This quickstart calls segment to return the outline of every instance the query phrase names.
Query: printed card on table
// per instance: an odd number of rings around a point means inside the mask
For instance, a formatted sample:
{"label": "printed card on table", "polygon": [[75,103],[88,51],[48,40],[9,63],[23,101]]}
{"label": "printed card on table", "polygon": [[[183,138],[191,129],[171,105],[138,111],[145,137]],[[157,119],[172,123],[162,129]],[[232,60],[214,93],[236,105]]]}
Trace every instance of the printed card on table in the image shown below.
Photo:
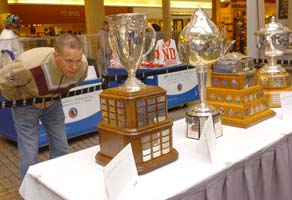
{"label": "printed card on table", "polygon": [[104,175],[106,189],[109,200],[125,199],[125,197],[129,197],[128,199],[135,196],[134,188],[137,183],[138,175],[131,146],[130,142],[129,144],[120,151],[105,167],[103,171]]}
{"label": "printed card on table", "polygon": [[288,92],[280,94],[280,98],[282,110],[282,115],[283,119],[292,119],[292,92]]}
{"label": "printed card on table", "polygon": [[94,66],[93,65],[89,65],[88,67],[87,76],[85,80],[93,80],[97,79],[97,74]]}
{"label": "printed card on table", "polygon": [[215,155],[216,139],[214,127],[213,122],[212,116],[209,116],[205,123],[203,127],[202,134],[204,137],[205,135],[208,151],[209,152],[208,154],[210,157],[211,162],[214,162],[215,160]]}

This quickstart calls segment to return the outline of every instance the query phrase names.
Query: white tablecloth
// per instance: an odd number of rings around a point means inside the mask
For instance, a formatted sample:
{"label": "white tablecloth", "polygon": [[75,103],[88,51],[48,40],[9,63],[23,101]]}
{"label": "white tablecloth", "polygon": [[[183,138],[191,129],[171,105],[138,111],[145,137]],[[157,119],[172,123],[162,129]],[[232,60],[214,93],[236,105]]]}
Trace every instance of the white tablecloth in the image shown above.
{"label": "white tablecloth", "polygon": [[[202,151],[203,142],[186,138],[185,135],[186,125],[184,119],[174,122],[173,131],[173,140],[174,148],[178,151],[179,155],[178,160],[146,174],[139,176],[135,192],[139,195],[139,199],[166,199],[182,192],[207,179],[258,151],[268,146],[288,134],[292,131],[292,125],[291,120],[282,120],[280,109],[275,109],[277,113],[276,117],[271,118],[249,128],[245,129],[228,126],[223,126],[223,136],[216,140],[216,162],[211,163],[208,158]],[[107,199],[105,189],[102,171],[103,167],[95,162],[95,155],[99,150],[99,146],[95,146],[90,148],[61,157],[37,164],[30,167],[22,183],[19,191],[22,197],[27,200],[54,199],[87,200]]]}

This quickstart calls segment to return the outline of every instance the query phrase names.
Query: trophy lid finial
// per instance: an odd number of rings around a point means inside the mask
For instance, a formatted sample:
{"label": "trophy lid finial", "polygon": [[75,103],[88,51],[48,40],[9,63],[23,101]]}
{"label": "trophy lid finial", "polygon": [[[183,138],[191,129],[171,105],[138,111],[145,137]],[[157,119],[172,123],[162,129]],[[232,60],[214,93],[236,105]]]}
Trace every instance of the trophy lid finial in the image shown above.
{"label": "trophy lid finial", "polygon": [[276,18],[275,16],[271,16],[270,18],[270,22],[264,25],[266,26],[260,29],[260,30],[256,32],[256,34],[261,35],[268,35],[272,33],[280,33],[291,32],[290,29],[284,26],[280,23],[276,22]]}

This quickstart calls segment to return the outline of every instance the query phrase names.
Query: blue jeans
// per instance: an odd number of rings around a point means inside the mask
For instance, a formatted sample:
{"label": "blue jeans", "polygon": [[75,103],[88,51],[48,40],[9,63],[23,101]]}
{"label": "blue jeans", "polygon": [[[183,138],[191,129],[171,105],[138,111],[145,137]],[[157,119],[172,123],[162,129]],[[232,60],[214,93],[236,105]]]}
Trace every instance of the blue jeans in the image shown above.
{"label": "blue jeans", "polygon": [[65,126],[65,119],[61,101],[57,99],[49,108],[39,109],[33,106],[29,106],[17,107],[12,109],[14,124],[17,134],[17,139],[19,159],[20,175],[21,182],[22,181],[30,165],[35,164],[39,162],[38,156],[39,150],[39,130],[38,128],[40,120],[44,127],[47,135],[50,149],[50,157],[53,158],[67,154],[69,150]]}

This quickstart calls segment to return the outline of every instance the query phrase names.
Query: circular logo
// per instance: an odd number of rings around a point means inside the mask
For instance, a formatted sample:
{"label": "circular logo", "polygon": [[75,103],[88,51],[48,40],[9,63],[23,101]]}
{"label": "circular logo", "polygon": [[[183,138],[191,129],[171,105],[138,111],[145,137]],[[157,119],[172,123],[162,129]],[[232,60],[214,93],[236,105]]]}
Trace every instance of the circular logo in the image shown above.
{"label": "circular logo", "polygon": [[177,90],[180,91],[181,91],[183,86],[182,85],[180,82],[177,86]]}
{"label": "circular logo", "polygon": [[73,107],[71,108],[70,108],[68,113],[69,115],[69,117],[74,118],[78,115],[78,111],[77,108]]}

